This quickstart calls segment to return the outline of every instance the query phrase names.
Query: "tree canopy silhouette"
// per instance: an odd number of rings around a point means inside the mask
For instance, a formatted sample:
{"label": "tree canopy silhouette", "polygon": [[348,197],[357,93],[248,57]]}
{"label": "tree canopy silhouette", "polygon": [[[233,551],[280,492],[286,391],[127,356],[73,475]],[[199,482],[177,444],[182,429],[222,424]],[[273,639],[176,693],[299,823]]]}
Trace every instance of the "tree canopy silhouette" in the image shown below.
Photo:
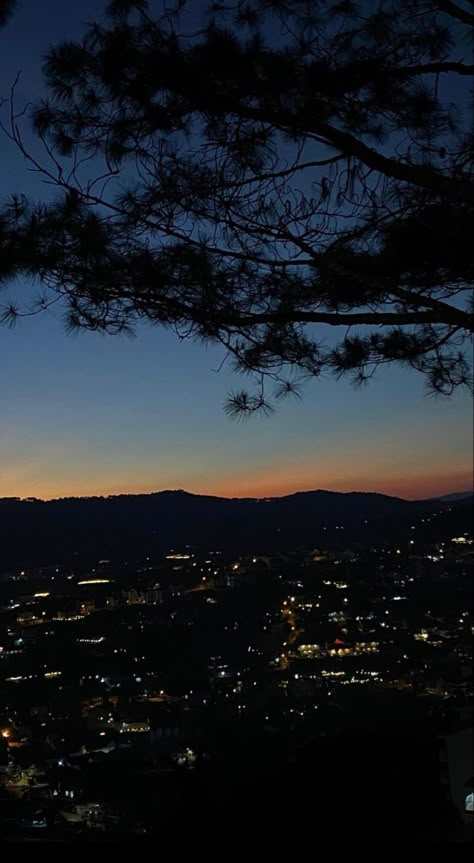
{"label": "tree canopy silhouette", "polygon": [[0,0],[0,26],[4,26],[10,17],[13,12],[16,5],[16,0]]}
{"label": "tree canopy silhouette", "polygon": [[179,336],[221,344],[224,358],[255,379],[252,388],[231,394],[225,407],[232,416],[272,410],[273,399],[299,392],[300,383],[327,370],[365,383],[382,364],[400,363],[420,371],[432,391],[447,394],[469,381],[469,345],[473,330],[472,310],[474,199],[472,108],[472,2],[441,0],[386,0],[376,3],[324,0],[232,0],[209,3],[199,19],[196,4],[181,0],[157,17],[143,0],[113,0],[104,23],[91,24],[81,41],[60,44],[49,51],[44,66],[50,98],[32,109],[32,125],[46,152],[42,162],[26,148],[22,127],[24,112],[12,102],[3,127],[33,168],[58,189],[53,201],[36,204],[19,195],[4,203],[0,220],[0,278],[5,284],[20,272],[38,277],[44,289],[33,306],[26,309],[8,301],[2,312],[5,323],[65,301],[67,328],[127,332],[139,318],[176,330]]}

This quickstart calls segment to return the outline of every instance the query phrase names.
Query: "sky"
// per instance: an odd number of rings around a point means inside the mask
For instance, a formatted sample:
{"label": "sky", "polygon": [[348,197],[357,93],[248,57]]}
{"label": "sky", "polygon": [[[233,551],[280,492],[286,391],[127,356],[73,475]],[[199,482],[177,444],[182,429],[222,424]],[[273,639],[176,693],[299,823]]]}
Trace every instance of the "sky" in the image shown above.
{"label": "sky", "polygon": [[[0,328],[0,496],[41,497],[149,492],[167,488],[183,488],[191,492],[229,496],[271,496],[312,489],[377,491],[408,498],[422,498],[472,488],[472,406],[469,392],[459,392],[449,399],[427,398],[422,381],[416,373],[394,368],[383,372],[363,391],[331,378],[316,381],[305,389],[303,401],[285,401],[274,416],[237,424],[226,417],[221,406],[230,390],[241,388],[244,382],[224,367],[218,372],[223,353],[194,343],[179,343],[171,333],[142,325],[134,339],[86,333],[67,335],[59,318],[47,315],[26,320],[13,330]],[[83,22],[97,18],[105,5],[97,0],[66,3],[62,0],[21,0],[14,18],[0,34],[0,96],[7,96],[17,72],[21,70],[18,100],[35,100],[41,93],[41,60],[50,44],[80,35]],[[0,196],[16,191],[41,195],[47,194],[8,141],[0,136]],[[20,283],[13,288],[20,293],[27,289]]]}

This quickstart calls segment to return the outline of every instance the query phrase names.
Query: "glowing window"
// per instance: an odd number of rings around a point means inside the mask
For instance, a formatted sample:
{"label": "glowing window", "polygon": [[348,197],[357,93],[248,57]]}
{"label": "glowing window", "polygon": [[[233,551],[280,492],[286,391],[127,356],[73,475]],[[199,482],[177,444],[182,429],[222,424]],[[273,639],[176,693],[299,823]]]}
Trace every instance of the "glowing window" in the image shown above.
{"label": "glowing window", "polygon": [[465,811],[468,812],[474,812],[474,792],[470,792],[465,798]]}

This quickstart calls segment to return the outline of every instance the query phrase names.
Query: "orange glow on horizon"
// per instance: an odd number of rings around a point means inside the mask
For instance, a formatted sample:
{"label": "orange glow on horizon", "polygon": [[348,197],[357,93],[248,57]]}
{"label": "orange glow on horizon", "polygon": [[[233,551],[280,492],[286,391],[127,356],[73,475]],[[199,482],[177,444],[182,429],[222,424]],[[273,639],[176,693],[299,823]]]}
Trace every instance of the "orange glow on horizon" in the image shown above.
{"label": "orange glow on horizon", "polygon": [[466,470],[451,474],[392,477],[354,480],[341,480],[318,477],[312,480],[300,483],[290,482],[286,483],[282,477],[256,487],[249,483],[238,483],[222,486],[218,485],[211,491],[207,490],[194,493],[210,493],[225,497],[280,497],[303,491],[324,490],[347,493],[352,492],[374,492],[409,500],[424,499],[452,493],[469,491],[472,487],[472,471]]}
{"label": "orange glow on horizon", "polygon": [[[408,499],[422,499],[457,492],[463,492],[472,488],[473,469],[468,466],[449,471],[429,470],[425,467],[422,471],[393,473],[370,470],[370,465],[358,463],[359,473],[347,470],[340,476],[346,465],[338,465],[339,471],[321,470],[316,467],[300,464],[260,468],[234,474],[229,471],[225,477],[208,476],[197,481],[190,476],[188,483],[179,478],[174,482],[161,481],[158,477],[155,482],[118,483],[112,487],[102,486],[98,483],[90,486],[82,482],[66,488],[57,487],[43,488],[21,495],[16,492],[16,496],[23,497],[31,496],[46,500],[68,497],[104,496],[124,494],[145,494],[163,490],[183,488],[190,493],[231,498],[257,498],[286,496],[299,491],[309,491],[320,489],[338,492],[375,492]],[[15,496],[15,492],[0,488],[0,497]]]}

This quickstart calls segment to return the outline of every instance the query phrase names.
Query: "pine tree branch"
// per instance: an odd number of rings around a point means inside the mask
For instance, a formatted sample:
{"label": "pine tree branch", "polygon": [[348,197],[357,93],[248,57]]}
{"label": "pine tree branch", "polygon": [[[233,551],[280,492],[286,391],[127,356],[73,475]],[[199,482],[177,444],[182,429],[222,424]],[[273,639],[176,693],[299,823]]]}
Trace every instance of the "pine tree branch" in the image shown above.
{"label": "pine tree branch", "polygon": [[[321,323],[332,326],[376,325],[387,326],[404,326],[424,324],[450,324],[474,332],[474,316],[461,312],[458,321],[456,317],[457,310],[453,310],[449,317],[435,312],[408,312],[404,313],[380,312],[341,313],[337,312],[309,312],[297,309],[289,312],[266,312],[251,314],[222,314],[216,313],[216,324],[223,326],[252,327],[262,324]],[[190,309],[189,314],[199,321],[199,314]]]}
{"label": "pine tree branch", "polygon": [[452,323],[462,327],[468,330],[472,330],[473,322],[473,315],[439,300],[433,297],[427,297],[425,294],[421,295],[403,288],[398,287],[389,289],[391,294],[398,297],[410,305],[418,307],[427,307],[440,314],[445,323]]}
{"label": "pine tree branch", "polygon": [[470,13],[450,0],[436,0],[435,4],[440,10],[462,22],[472,27],[474,26],[474,15]]}
{"label": "pine tree branch", "polygon": [[[347,132],[325,123],[314,121],[309,117],[302,118],[295,114],[280,110],[274,111],[250,106],[240,101],[233,103],[231,99],[226,99],[218,109],[224,113],[233,113],[252,120],[273,125],[285,131],[297,129],[300,134],[316,135],[321,143],[338,150],[342,154],[357,158],[371,170],[390,178],[414,185],[451,200],[474,204],[474,184],[465,178],[447,177],[432,168],[421,165],[408,164],[384,155]],[[202,93],[193,95],[203,111]]]}
{"label": "pine tree branch", "polygon": [[453,73],[465,76],[472,76],[474,73],[474,65],[461,62],[451,61],[442,61],[410,66],[404,66],[398,69],[389,69],[388,74],[393,77],[400,78],[410,77],[415,75],[428,74],[434,74]]}
{"label": "pine tree branch", "polygon": [[[349,133],[328,124],[309,121],[301,124],[301,132],[314,133],[326,140],[327,145],[337,148],[340,152],[358,159],[371,169],[385,176],[423,188],[454,201],[463,201],[470,204],[474,203],[474,184],[465,179],[449,178],[432,169],[422,165],[410,165],[382,154],[364,143]],[[278,111],[273,118],[275,123],[286,129],[299,125],[297,117]],[[250,118],[268,122],[272,120],[264,110],[243,107],[239,109]]]}

